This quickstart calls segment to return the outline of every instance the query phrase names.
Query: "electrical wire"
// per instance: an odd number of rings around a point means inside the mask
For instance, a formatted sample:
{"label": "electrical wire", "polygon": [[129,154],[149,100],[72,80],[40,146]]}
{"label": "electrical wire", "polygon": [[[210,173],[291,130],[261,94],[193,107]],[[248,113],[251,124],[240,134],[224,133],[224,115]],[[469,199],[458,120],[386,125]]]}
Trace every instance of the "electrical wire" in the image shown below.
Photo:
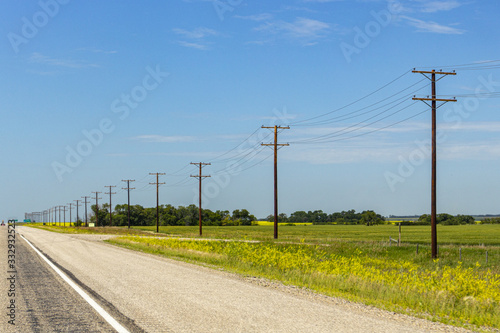
{"label": "electrical wire", "polygon": [[316,137],[293,142],[291,143],[322,141],[329,138],[336,137],[358,130],[362,129],[368,126],[372,125],[396,114],[404,110],[417,103],[416,101],[386,116],[372,122],[364,125],[360,127],[359,126],[367,121],[377,117],[385,113],[399,105],[404,103],[407,101],[402,101],[397,104],[364,120],[365,121],[359,122],[354,124],[336,131]]}
{"label": "electrical wire", "polygon": [[301,123],[320,118],[325,116],[339,111],[357,103],[373,95],[394,83],[412,71],[410,70],[409,70],[392,80],[388,83],[379,88],[372,92],[354,101],[334,110],[320,115],[299,121],[292,123],[289,124],[292,126],[296,126]]}
{"label": "electrical wire", "polygon": [[[323,143],[329,143],[341,141],[348,140],[359,137],[378,132],[402,123],[414,118],[420,115],[429,111],[428,109],[427,109],[404,119],[391,124],[386,126],[362,133],[348,137],[347,137],[320,142]],[[307,143],[297,142],[297,144],[310,144],[312,143]]]}

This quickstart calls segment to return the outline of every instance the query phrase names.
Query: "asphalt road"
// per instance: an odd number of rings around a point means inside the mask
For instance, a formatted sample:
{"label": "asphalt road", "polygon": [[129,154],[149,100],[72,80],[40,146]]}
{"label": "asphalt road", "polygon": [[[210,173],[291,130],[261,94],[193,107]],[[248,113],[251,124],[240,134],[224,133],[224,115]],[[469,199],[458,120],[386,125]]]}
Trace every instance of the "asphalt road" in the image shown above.
{"label": "asphalt road", "polygon": [[[11,242],[15,247],[15,262],[15,270],[7,268],[7,227],[0,227],[0,248],[2,252],[2,259],[1,264],[2,278],[0,284],[0,288],[2,296],[2,318],[0,325],[0,332],[115,332],[112,328],[65,282],[28,246],[26,242],[16,235],[15,243]],[[9,306],[14,310],[12,317],[6,315],[5,312],[10,313]],[[10,305],[13,299],[15,308]],[[12,320],[13,326],[8,320]]]}
{"label": "asphalt road", "polygon": [[[385,311],[329,303],[309,297],[255,284],[227,273],[115,247],[104,243],[94,236],[60,234],[24,227],[17,230],[69,275],[113,317],[131,332],[345,332],[410,332],[461,331],[454,328],[417,319],[405,318]],[[17,251],[18,274],[16,300],[18,304],[16,321],[23,329],[19,332],[56,332],[63,331],[76,332],[109,331],[110,327],[57,276],[18,238],[16,243]],[[6,252],[6,233],[2,232],[0,243],[2,251]],[[8,317],[3,316],[0,330],[4,333]],[[2,294],[6,294],[8,286],[2,278]],[[3,274],[8,271],[2,266]]]}

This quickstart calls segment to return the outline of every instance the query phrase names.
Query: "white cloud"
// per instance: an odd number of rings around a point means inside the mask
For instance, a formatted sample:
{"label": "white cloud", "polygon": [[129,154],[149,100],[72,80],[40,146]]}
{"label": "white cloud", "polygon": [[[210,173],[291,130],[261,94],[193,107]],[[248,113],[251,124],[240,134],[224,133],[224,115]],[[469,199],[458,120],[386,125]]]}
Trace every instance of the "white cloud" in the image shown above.
{"label": "white cloud", "polygon": [[465,33],[465,30],[458,29],[447,26],[442,25],[432,21],[425,21],[413,18],[406,16],[401,16],[401,18],[406,20],[409,25],[416,27],[418,32],[428,32],[442,34],[461,34]]}
{"label": "white cloud", "polygon": [[441,130],[445,130],[452,131],[450,130],[463,131],[489,132],[500,132],[500,122],[463,122],[458,125],[454,124],[448,124],[446,123],[438,125]]}
{"label": "white cloud", "polygon": [[439,155],[441,159],[450,160],[471,160],[475,161],[480,160],[497,160],[500,156],[500,143],[484,142],[475,142],[477,143],[456,144],[442,145],[438,150]]}
{"label": "white cloud", "polygon": [[233,16],[236,18],[248,20],[257,21],[265,21],[273,19],[273,15],[268,13],[263,13],[259,14],[246,16],[241,16],[237,15]]}
{"label": "white cloud", "polygon": [[292,22],[279,21],[267,22],[254,29],[256,30],[276,34],[283,34],[287,37],[294,39],[308,40],[322,38],[331,29],[330,25],[327,23],[312,19],[299,17]]}
{"label": "white cloud", "polygon": [[144,142],[151,142],[170,143],[191,142],[195,141],[197,137],[191,136],[173,136],[151,135],[141,135],[139,136],[133,137],[134,140],[138,140]]}
{"label": "white cloud", "polygon": [[34,52],[29,59],[29,62],[32,63],[40,64],[59,67],[73,68],[76,69],[94,67],[100,67],[97,65],[79,61],[64,59],[53,58]]}
{"label": "white cloud", "polygon": [[186,38],[191,39],[200,39],[204,38],[208,36],[214,36],[218,34],[215,30],[203,27],[199,27],[190,31],[188,30],[177,28],[172,29],[173,32]]}
{"label": "white cloud", "polygon": [[426,13],[433,13],[441,11],[449,11],[459,7],[463,5],[460,2],[456,1],[429,1],[431,2],[426,2],[420,7],[420,11]]}
{"label": "white cloud", "polygon": [[322,3],[335,2],[339,2],[344,1],[346,0],[304,0],[304,2],[311,2]]}
{"label": "white cloud", "polygon": [[189,40],[189,41],[183,40],[185,41],[178,41],[178,44],[184,47],[192,48],[200,50],[209,50],[209,43],[205,41],[206,38],[212,36],[217,36],[218,32],[212,29],[204,27],[200,27],[192,30],[187,30],[178,28],[172,29],[173,32]]}
{"label": "white cloud", "polygon": [[104,50],[93,47],[87,47],[83,48],[80,48],[75,51],[83,51],[95,53],[108,54],[112,54],[119,53],[115,50]]}
{"label": "white cloud", "polygon": [[200,50],[207,50],[209,47],[207,45],[199,43],[188,42],[184,41],[178,41],[178,44],[185,47],[192,48]]}

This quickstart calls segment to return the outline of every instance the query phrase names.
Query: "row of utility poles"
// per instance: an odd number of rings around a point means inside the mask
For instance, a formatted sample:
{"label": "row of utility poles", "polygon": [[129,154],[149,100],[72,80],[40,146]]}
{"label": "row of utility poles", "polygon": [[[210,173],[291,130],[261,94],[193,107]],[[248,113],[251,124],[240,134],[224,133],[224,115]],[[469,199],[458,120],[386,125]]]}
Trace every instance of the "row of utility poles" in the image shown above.
{"label": "row of utility poles", "polygon": [[[34,221],[46,223],[55,223],[61,225],[62,222],[64,226],[66,222],[66,213],[68,206],[63,205],[59,206],[55,206],[41,212],[26,213],[24,218]],[[78,208],[82,205],[79,203],[84,203],[85,207],[85,227],[88,227],[88,219],[87,206],[89,202],[88,199],[94,198],[87,196],[81,196],[82,199],[74,200],[77,203],[68,203],[69,207],[69,222],[72,223],[72,207],[76,206],[76,222],[80,220],[79,212]],[[105,192],[105,194],[109,194],[109,223],[111,227],[113,225],[112,216],[112,194],[116,194],[116,192],[112,192],[112,188],[117,186],[104,186],[109,188],[109,192]],[[130,229],[130,190],[135,188],[130,188],[130,183],[135,180],[122,180],[127,183],[127,187],[125,188],[128,192],[128,226]],[[103,192],[96,191],[91,193],[95,194],[96,206],[96,226],[99,226],[99,205],[98,200],[100,199],[99,194]],[[61,209],[63,213],[63,219],[61,219]]]}
{"label": "row of utility poles", "polygon": [[[456,75],[456,72],[433,71],[420,71],[414,70],[411,72],[421,74],[428,78],[431,82],[431,97],[421,98],[413,97],[413,100],[418,100],[424,102],[431,107],[432,113],[432,138],[431,153],[432,157],[431,166],[432,171],[431,188],[431,236],[432,258],[437,258],[438,254],[437,249],[437,233],[436,229],[437,201],[436,193],[437,175],[437,169],[436,112],[438,108],[448,102],[456,102],[455,98],[451,99],[437,98],[436,89],[436,82],[448,75]],[[274,142],[270,143],[261,143],[262,146],[272,147],[274,151],[274,238],[278,239],[278,170],[277,166],[279,149],[290,144],[282,144],[278,143],[278,131],[291,128],[288,126],[278,126],[263,126],[260,128],[271,129],[274,131]],[[202,174],[202,168],[212,164],[200,162],[191,164],[199,167],[199,174],[190,176],[199,179],[199,234],[202,235],[202,180],[211,176]],[[156,221],[156,232],[159,233],[159,186],[166,183],[159,183],[159,176],[166,174],[157,172],[149,174],[157,177],[155,182],[149,184],[156,185],[157,212]],[[41,213],[37,212],[31,214],[38,217],[42,214],[44,220],[50,220],[50,216],[57,216],[57,210],[59,207],[59,222],[60,220],[60,208],[64,208],[62,212],[66,213],[66,206],[57,206]],[[130,183],[135,180],[122,180],[127,183],[126,189],[128,193],[128,226],[130,229],[130,190],[135,188],[130,188]],[[110,224],[112,227],[112,213],[111,196],[116,193],[111,191],[114,186],[106,186],[110,190],[104,194],[109,194],[110,210]],[[98,195],[102,192],[91,192],[95,194],[96,206],[96,220],[98,226],[99,224],[99,216]],[[81,197],[85,199],[85,225],[88,226],[87,219],[87,199],[90,197]],[[81,200],[75,200],[77,209],[77,220],[78,218],[78,202]],[[70,221],[71,219],[71,208],[72,204],[70,204]],[[443,102],[438,107],[437,102]],[[49,218],[45,218],[48,214]]]}

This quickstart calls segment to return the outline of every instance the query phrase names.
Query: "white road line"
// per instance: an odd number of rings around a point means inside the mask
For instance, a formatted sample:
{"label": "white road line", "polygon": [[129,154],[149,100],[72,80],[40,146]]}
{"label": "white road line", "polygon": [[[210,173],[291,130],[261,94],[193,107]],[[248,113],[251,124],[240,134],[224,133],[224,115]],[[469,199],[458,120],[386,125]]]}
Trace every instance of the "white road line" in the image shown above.
{"label": "white road line", "polygon": [[131,333],[121,325],[106,311],[98,304],[86,293],[75,283],[68,277],[57,267],[50,261],[37,249],[23,236],[19,234],[34,250],[60,277],[65,281],[86,301],[119,333]]}

